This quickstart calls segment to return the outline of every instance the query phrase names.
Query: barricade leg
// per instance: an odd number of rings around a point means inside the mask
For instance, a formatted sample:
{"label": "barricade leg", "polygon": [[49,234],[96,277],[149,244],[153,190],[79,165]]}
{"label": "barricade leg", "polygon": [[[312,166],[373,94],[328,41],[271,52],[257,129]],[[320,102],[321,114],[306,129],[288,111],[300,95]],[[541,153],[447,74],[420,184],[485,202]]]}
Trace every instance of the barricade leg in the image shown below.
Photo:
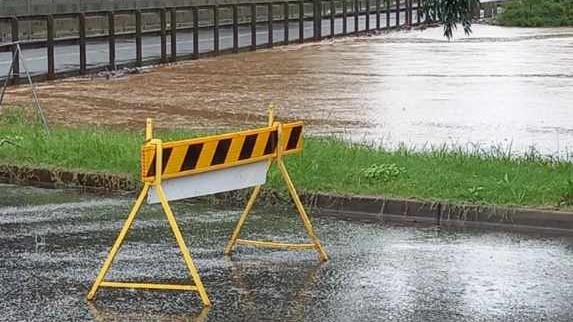
{"label": "barricade leg", "polygon": [[211,303],[206,292],[197,270],[193,262],[188,248],[187,247],[164,192],[160,184],[152,184],[155,188],[168,221],[191,277],[195,285],[179,284],[168,284],[140,282],[122,282],[104,281],[107,273],[112,264],[138,213],[149,191],[151,184],[145,183],[144,187],[137,199],[122,229],[102,267],[87,297],[88,300],[93,300],[100,287],[140,289],[193,291],[198,292],[202,302],[206,307],[211,306]]}
{"label": "barricade leg", "polygon": [[251,246],[271,248],[296,249],[316,249],[321,261],[327,261],[328,257],[318,238],[316,236],[314,229],[301,201],[285,166],[281,159],[278,159],[276,163],[286,184],[290,195],[296,207],[308,235],[312,242],[308,244],[295,244],[289,243],[249,240],[239,239],[240,233],[260,192],[261,186],[256,186],[253,191],[247,204],[245,209],[239,219],[232,235],[224,251],[225,255],[230,255],[238,244]]}
{"label": "barricade leg", "polygon": [[186,245],[174,216],[166,198],[165,194],[161,185],[157,185],[156,188],[160,201],[178,245],[182,253],[183,257],[193,281],[194,281],[196,287],[204,306],[211,306],[211,303],[206,292],[198,272],[192,260],[189,250]]}
{"label": "barricade leg", "polygon": [[240,235],[240,232],[246,221],[247,217],[248,217],[253,206],[261,190],[261,186],[256,186],[253,190],[246,207],[240,217],[232,235],[230,240],[225,248],[224,253],[226,255],[230,255],[234,250],[236,246],[236,242]]}
{"label": "barricade leg", "polygon": [[146,183],[140,193],[117,238],[101,269],[100,270],[96,279],[87,297],[88,300],[92,300],[95,296],[111,265],[116,255],[129,231],[135,219],[150,188],[150,184]]}
{"label": "barricade leg", "polygon": [[315,245],[321,261],[327,261],[328,257],[325,251],[315,233],[311,222],[302,203],[293,183],[283,162],[281,158],[277,160],[277,165],[286,184],[290,194],[302,220],[305,228],[309,237]]}

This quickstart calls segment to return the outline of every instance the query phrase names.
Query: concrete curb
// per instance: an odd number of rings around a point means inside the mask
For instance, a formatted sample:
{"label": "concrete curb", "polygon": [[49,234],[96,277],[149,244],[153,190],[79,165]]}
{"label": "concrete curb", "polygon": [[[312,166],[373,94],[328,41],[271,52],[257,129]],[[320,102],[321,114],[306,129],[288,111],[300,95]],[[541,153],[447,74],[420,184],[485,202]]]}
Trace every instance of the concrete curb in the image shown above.
{"label": "concrete curb", "polygon": [[375,221],[419,222],[442,226],[457,226],[502,227],[521,230],[549,230],[557,232],[568,232],[573,233],[573,213],[558,211],[528,208],[492,206],[488,205],[467,205],[444,202],[429,202],[407,199],[387,198],[383,196],[346,196],[333,194],[320,193],[307,197],[314,207],[318,208],[317,215],[334,216],[342,218]]}
{"label": "concrete curb", "polygon": [[[500,227],[516,230],[548,231],[573,233],[573,213],[549,210],[483,205],[467,205],[444,202],[427,202],[409,199],[388,198],[383,196],[340,195],[325,193],[302,193],[307,204],[312,205],[314,216],[333,216],[339,218],[354,220],[379,221],[415,223],[426,223],[439,226]],[[88,192],[132,192],[138,189],[137,182],[124,175],[97,173],[91,173],[54,169],[45,169],[22,166],[0,165],[0,183],[4,183],[36,186],[46,188],[57,188],[76,189]],[[220,199],[230,201],[238,201],[239,196],[235,191],[216,195]]]}
{"label": "concrete curb", "polygon": [[133,191],[137,189],[137,183],[127,176],[112,174],[81,172],[66,170],[39,168],[35,168],[23,166],[4,165],[0,164],[0,183],[4,183],[35,186],[46,188],[67,188],[90,192],[96,192]]}

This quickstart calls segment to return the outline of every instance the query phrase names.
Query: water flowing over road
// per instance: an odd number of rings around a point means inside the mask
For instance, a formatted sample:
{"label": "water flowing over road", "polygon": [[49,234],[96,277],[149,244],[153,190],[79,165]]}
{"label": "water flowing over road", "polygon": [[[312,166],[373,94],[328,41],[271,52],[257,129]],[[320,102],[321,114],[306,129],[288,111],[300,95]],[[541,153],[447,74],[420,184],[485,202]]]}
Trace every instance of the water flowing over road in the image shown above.
{"label": "water flowing over road", "polygon": [[356,84],[349,92],[360,91],[363,97],[357,104],[364,112],[359,117],[372,124],[372,128],[365,130],[364,135],[378,140],[382,138],[392,144],[403,142],[417,146],[428,144],[439,145],[444,144],[463,145],[471,143],[486,147],[492,145],[523,152],[533,146],[545,153],[566,155],[573,152],[573,54],[573,29],[523,29],[476,25],[472,37],[460,35],[455,42],[445,42],[440,29],[430,29],[423,32],[393,33],[381,38],[355,43],[342,53],[343,58],[350,50],[365,58],[351,67],[356,70],[355,80],[347,82]]}
{"label": "water flowing over road", "polygon": [[[508,28],[475,24],[473,36],[467,38],[460,30],[455,41],[449,42],[443,38],[441,28],[394,32],[379,35],[348,38],[212,58],[159,68],[147,73],[112,80],[86,80],[42,84],[40,91],[51,118],[59,122],[79,123],[84,122],[101,123],[104,119],[111,124],[143,126],[144,116],[153,116],[168,126],[208,127],[247,127],[255,121],[264,122],[265,105],[273,101],[280,107],[279,116],[305,119],[315,133],[336,133],[357,141],[365,141],[395,147],[400,144],[420,148],[431,146],[454,145],[471,149],[499,149],[506,152],[525,153],[534,148],[542,153],[570,157],[573,145],[573,28],[539,29]],[[29,93],[21,89],[11,89],[10,101],[29,100]]]}
{"label": "water flowing over road", "polygon": [[[241,210],[209,208],[207,204],[174,202],[174,210],[214,306],[210,311],[202,311],[198,297],[193,293],[101,290],[95,303],[86,302],[85,296],[125,217],[132,199],[109,196],[81,195],[66,191],[0,185],[0,276],[1,320],[192,321],[526,321],[571,321],[573,316],[573,241],[570,236],[543,236],[468,229],[440,229],[430,226],[407,227],[377,223],[350,222],[324,217],[314,219],[319,234],[332,260],[320,265],[314,252],[268,251],[240,247],[233,258],[223,257],[223,248]],[[159,207],[145,207],[110,272],[110,280],[150,280],[186,282],[184,264]],[[245,227],[244,237],[290,241],[304,241],[302,226],[292,211],[259,206]]]}

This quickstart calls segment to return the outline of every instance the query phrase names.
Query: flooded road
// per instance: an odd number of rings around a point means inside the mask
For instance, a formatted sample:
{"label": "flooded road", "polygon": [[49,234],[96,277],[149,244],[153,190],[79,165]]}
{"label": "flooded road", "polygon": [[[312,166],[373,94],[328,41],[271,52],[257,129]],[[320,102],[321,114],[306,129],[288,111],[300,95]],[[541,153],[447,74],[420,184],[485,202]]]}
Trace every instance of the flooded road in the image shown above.
{"label": "flooded road", "polygon": [[[153,69],[146,73],[108,80],[102,79],[45,83],[40,86],[41,97],[51,119],[56,122],[107,124],[142,128],[146,116],[158,118],[160,126],[217,129],[224,127],[251,127],[254,122],[264,122],[266,106],[273,101],[280,107],[279,115],[283,117],[305,119],[315,133],[340,135],[358,141],[372,142],[392,147],[402,144],[419,148],[446,145],[488,150],[492,147],[507,152],[525,153],[534,147],[542,153],[567,156],[573,152],[573,63],[573,28],[541,29],[507,28],[475,24],[473,36],[466,38],[460,30],[456,41],[448,42],[442,37],[442,28],[340,39],[206,59]],[[9,102],[30,103],[28,89],[10,89]]]}
{"label": "flooded road", "polygon": [[[329,262],[319,265],[314,253],[258,250],[241,247],[233,258],[224,258],[222,252],[240,209],[223,210],[203,204],[175,203],[174,210],[214,305],[210,310],[202,310],[196,294],[134,291],[102,290],[93,305],[85,302],[85,295],[121,225],[132,199],[125,197],[82,195],[64,191],[0,185],[0,313],[0,320],[189,321],[402,321],[406,320],[423,321],[571,321],[573,317],[573,241],[570,237],[553,237],[474,230],[438,230],[433,227],[411,227],[343,221],[329,218],[314,218],[318,232],[331,257]],[[161,280],[184,282],[186,277],[184,266],[164,218],[157,207],[146,207],[111,271],[110,279]],[[291,212],[260,207],[246,226],[245,236],[293,241],[303,241],[302,228]]]}

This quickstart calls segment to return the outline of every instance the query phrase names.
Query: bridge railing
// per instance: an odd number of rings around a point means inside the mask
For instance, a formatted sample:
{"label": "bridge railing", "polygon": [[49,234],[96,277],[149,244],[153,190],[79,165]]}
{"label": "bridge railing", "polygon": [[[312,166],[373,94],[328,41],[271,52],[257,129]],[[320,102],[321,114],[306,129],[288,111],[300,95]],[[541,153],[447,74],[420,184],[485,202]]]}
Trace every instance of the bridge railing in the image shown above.
{"label": "bridge railing", "polygon": [[[52,79],[120,68],[172,62],[187,59],[195,59],[208,55],[215,55],[303,42],[399,27],[419,23],[422,19],[421,0],[288,0],[276,2],[255,2],[214,5],[188,6],[40,15],[0,16],[0,24],[9,25],[10,37],[9,43],[0,43],[0,64],[17,56],[15,43],[19,43],[25,57],[43,61],[40,70],[33,70],[34,77],[38,80]],[[90,46],[98,46],[100,57],[102,43],[106,48],[106,61],[90,61],[88,55]],[[57,50],[74,51],[74,61],[67,61],[56,64]],[[118,60],[118,43],[133,47],[132,55]],[[39,31],[32,37],[22,34],[21,26],[33,24]],[[13,68],[17,83],[21,67],[18,59],[15,59]],[[144,47],[144,42],[152,42],[156,50],[149,50]],[[185,50],[183,44],[188,42],[193,44]],[[0,80],[6,73],[0,69]],[[39,57],[38,50],[45,53]],[[226,46],[220,45],[223,38]],[[246,43],[243,38],[251,38]],[[184,36],[183,42],[177,40]]]}

